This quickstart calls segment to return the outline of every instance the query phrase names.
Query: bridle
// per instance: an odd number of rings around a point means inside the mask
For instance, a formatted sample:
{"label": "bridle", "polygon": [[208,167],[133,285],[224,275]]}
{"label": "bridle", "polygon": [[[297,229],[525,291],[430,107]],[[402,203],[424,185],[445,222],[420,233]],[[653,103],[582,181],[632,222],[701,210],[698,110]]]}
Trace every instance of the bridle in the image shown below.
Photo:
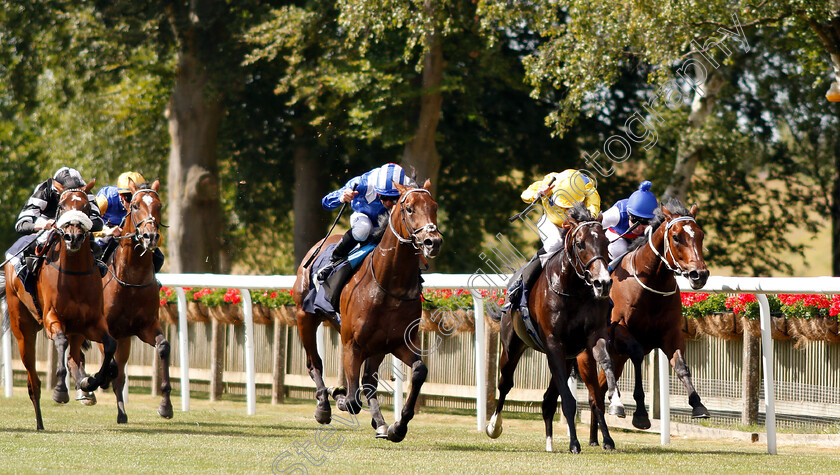
{"label": "bridle", "polygon": [[608,265],[606,259],[600,255],[596,255],[584,263],[582,258],[579,253],[575,243],[574,237],[579,229],[585,226],[595,225],[603,227],[602,223],[598,221],[588,221],[579,224],[567,233],[564,239],[564,248],[567,260],[578,277],[582,280],[589,286],[593,286],[591,279],[586,277],[586,274],[593,263],[598,260],[602,261],[605,267]]}
{"label": "bridle", "polygon": [[424,188],[413,188],[406,191],[400,198],[398,204],[400,211],[400,218],[402,227],[408,231],[410,237],[407,238],[398,233],[394,226],[390,216],[390,210],[388,220],[390,229],[401,244],[408,244],[414,247],[415,250],[422,251],[422,244],[419,239],[418,233],[424,230],[428,233],[436,231],[438,227],[433,223],[428,223],[413,230],[407,221],[405,209],[405,201],[408,195],[413,192],[423,192],[432,195],[429,191]]}
{"label": "bridle", "polygon": [[77,209],[63,210],[61,205],[66,194],[71,193],[83,193],[85,200],[89,202],[87,198],[87,193],[84,189],[76,188],[70,188],[62,191],[58,199],[59,209],[55,219],[55,229],[56,233],[63,237],[67,234],[63,229],[70,224],[76,224],[86,233],[90,232],[93,225],[89,215]]}
{"label": "bridle", "polygon": [[[664,265],[676,275],[680,275],[687,276],[689,273],[676,258],[671,242],[670,233],[668,232],[673,225],[679,222],[686,221],[696,222],[694,218],[690,216],[682,216],[669,221],[665,224],[663,237],[664,245],[664,253],[660,254],[658,250],[653,246],[652,241],[653,231],[651,227],[647,228],[645,233],[648,240],[648,244],[653,253],[657,256]],[[674,290],[665,292],[654,289],[646,285],[639,279],[635,269],[634,261],[636,256],[635,252],[630,261],[630,271],[637,283],[645,289],[654,293],[664,296],[669,296],[674,294],[680,289],[676,283]],[[668,262],[669,254],[673,265]]]}
{"label": "bridle", "polygon": [[[135,242],[140,243],[140,226],[148,222],[152,223],[156,229],[166,226],[161,223],[158,223],[154,216],[150,213],[147,217],[139,221],[135,221],[134,212],[133,210],[129,210],[127,217],[130,219],[134,229],[134,232],[126,234],[117,238],[118,239],[133,239]],[[133,203],[135,198],[142,193],[150,193],[155,195],[160,200],[159,194],[155,191],[151,189],[142,189],[135,192],[132,196],[131,200],[129,200],[129,204]],[[146,252],[145,247],[142,254]]]}

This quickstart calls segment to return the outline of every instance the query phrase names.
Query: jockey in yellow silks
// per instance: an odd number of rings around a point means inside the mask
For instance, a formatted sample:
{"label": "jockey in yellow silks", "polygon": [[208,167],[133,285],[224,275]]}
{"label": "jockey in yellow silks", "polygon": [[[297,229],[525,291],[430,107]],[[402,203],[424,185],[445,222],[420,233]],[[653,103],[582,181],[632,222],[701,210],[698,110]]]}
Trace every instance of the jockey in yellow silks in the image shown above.
{"label": "jockey in yellow silks", "polygon": [[[543,246],[522,270],[522,289],[527,292],[541,273],[546,261],[563,248],[563,238],[565,234],[561,228],[573,206],[577,203],[582,203],[595,218],[600,214],[600,198],[593,180],[580,171],[573,169],[568,169],[559,173],[549,173],[542,179],[531,184],[521,195],[522,200],[530,204],[539,198],[544,212],[537,223],[537,226]],[[516,291],[511,297],[516,299],[520,292]]]}

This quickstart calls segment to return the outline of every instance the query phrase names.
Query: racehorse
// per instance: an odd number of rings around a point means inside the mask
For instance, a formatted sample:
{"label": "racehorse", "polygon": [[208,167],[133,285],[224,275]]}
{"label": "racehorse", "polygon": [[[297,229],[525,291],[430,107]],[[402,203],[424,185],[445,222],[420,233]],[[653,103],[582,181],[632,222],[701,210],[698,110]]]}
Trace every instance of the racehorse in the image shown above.
{"label": "racehorse", "polygon": [[[646,231],[646,235],[637,239],[630,247],[631,252],[624,257],[613,273],[613,283],[610,295],[614,305],[611,316],[612,345],[611,350],[615,365],[615,376],[619,378],[628,357],[634,362],[635,380],[634,396],[636,407],[632,423],[638,429],[648,429],[651,425],[645,405],[641,371],[643,356],[657,347],[664,352],[675,372],[687,390],[693,418],[709,418],[708,410],[701,402],[692,382],[690,371],[684,359],[685,345],[680,293],[674,274],[682,274],[688,279],[693,289],[701,289],[705,284],[709,275],[703,256],[703,230],[696,221],[698,207],[695,203],[689,212],[679,200],[673,199],[661,205],[657,216]],[[601,408],[604,404],[604,374],[598,374],[589,355],[581,354],[578,361],[581,377]],[[598,445],[594,411],[590,429],[590,445]]]}
{"label": "racehorse", "polygon": [[[367,256],[342,291],[340,299],[340,322],[320,314],[305,313],[301,304],[309,290],[310,274],[302,266],[298,268],[295,292],[297,325],[306,354],[307,368],[317,388],[315,419],[323,425],[332,421],[328,393],[323,380],[323,366],[316,347],[316,329],[325,319],[341,333],[344,358],[344,373],[348,383],[349,394],[341,390],[332,391],[331,395],[337,402],[337,408],[355,415],[362,409],[360,382],[361,364],[366,363],[362,381],[377,437],[400,443],[407,433],[407,425],[414,415],[414,409],[421,387],[427,376],[427,369],[419,356],[408,347],[420,348],[417,322],[421,316],[421,286],[419,266],[421,259],[437,257],[441,249],[442,238],[437,227],[437,205],[430,193],[431,184],[428,179],[422,188],[410,188],[395,184],[401,195],[388,217],[388,228],[376,248]],[[399,421],[389,426],[385,422],[380,410],[376,392],[379,366],[389,352],[411,367],[410,391]],[[337,242],[340,236],[328,238],[327,243]],[[303,261],[314,252],[314,245]]]}
{"label": "racehorse", "polygon": [[[118,413],[117,423],[127,423],[127,415],[124,407],[123,392],[125,381],[125,366],[131,353],[131,336],[136,336],[142,341],[156,348],[160,362],[162,399],[158,409],[159,416],[172,419],[173,410],[170,398],[171,387],[169,369],[170,343],[165,339],[158,317],[159,297],[152,256],[159,242],[162,204],[159,196],[160,182],[156,179],[149,188],[140,189],[133,181],[129,180],[129,188],[132,193],[128,213],[123,224],[123,235],[119,238],[119,244],[108,264],[108,272],[102,279],[105,313],[111,335],[117,340],[115,359],[120,371],[113,382],[113,390],[116,396]],[[81,351],[82,337],[78,336],[71,339],[70,366],[77,382],[84,378],[84,360]],[[76,399],[90,398],[94,395],[81,394]]]}
{"label": "racehorse", "polygon": [[[534,347],[546,354],[552,379],[545,393],[542,408],[546,434],[546,451],[553,452],[553,433],[552,424],[557,406],[557,397],[561,396],[562,409],[568,424],[570,436],[569,452],[580,453],[580,447],[574,426],[576,402],[567,384],[567,379],[573,359],[581,352],[591,352],[607,373],[611,397],[615,390],[615,380],[612,363],[608,351],[607,319],[609,310],[607,297],[610,291],[611,283],[605,258],[608,254],[608,242],[599,217],[595,220],[581,203],[572,209],[563,226],[565,230],[563,250],[551,257],[530,293],[528,303],[539,343]],[[514,327],[516,315],[506,311],[501,320],[500,337],[503,351],[500,358],[499,397],[495,411],[486,428],[487,435],[495,439],[503,433],[501,413],[507,395],[513,386],[514,371],[527,346]],[[598,408],[590,397],[590,404],[603,433],[606,449],[614,448],[603,414],[603,404]]]}
{"label": "racehorse", "polygon": [[111,337],[103,311],[103,296],[99,270],[95,262],[90,244],[92,223],[89,217],[91,208],[88,195],[94,184],[95,179],[82,188],[66,188],[54,180],[53,185],[60,195],[55,224],[47,239],[44,263],[36,281],[37,303],[16,278],[12,264],[6,264],[6,293],[12,331],[17,339],[21,358],[28,374],[28,392],[36,412],[36,426],[38,430],[44,430],[40,407],[40,380],[36,371],[35,347],[37,332],[43,327],[48,338],[53,339],[58,355],[57,384],[53,397],[57,402],[66,403],[69,399],[64,381],[67,371],[64,357],[68,344],[68,336],[75,335],[102,343],[104,351],[103,363],[95,377],[85,377],[79,385],[82,390],[90,392],[108,383],[117,374],[114,359],[116,341]]}

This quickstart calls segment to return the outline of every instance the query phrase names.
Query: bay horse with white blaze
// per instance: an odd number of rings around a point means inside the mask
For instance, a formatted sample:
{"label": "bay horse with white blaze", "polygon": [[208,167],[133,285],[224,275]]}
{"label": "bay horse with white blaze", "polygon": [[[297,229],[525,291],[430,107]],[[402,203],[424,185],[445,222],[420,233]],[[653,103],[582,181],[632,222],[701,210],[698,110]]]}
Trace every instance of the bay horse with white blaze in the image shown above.
{"label": "bay horse with white blaze", "polygon": [[60,195],[55,224],[46,241],[45,260],[36,282],[37,304],[16,277],[11,263],[5,266],[7,300],[12,330],[17,340],[21,357],[28,374],[28,392],[35,409],[37,430],[44,430],[40,406],[40,380],[37,374],[35,348],[37,332],[43,327],[48,338],[53,340],[58,354],[57,384],[53,398],[63,404],[69,400],[64,380],[67,372],[64,355],[68,345],[68,336],[79,335],[83,338],[102,343],[104,350],[104,359],[99,372],[93,377],[86,377],[79,383],[82,390],[89,392],[108,383],[116,374],[116,366],[113,359],[116,343],[109,333],[103,310],[103,296],[100,275],[90,245],[92,223],[89,218],[91,208],[88,195],[94,184],[95,179],[81,189],[66,188],[54,180],[53,185]]}
{"label": "bay horse with white blaze", "polygon": [[[102,279],[105,313],[110,332],[117,342],[115,357],[119,372],[113,383],[113,390],[116,396],[118,413],[117,423],[126,423],[128,418],[124,408],[123,390],[126,378],[125,369],[131,350],[131,337],[136,336],[143,342],[156,348],[160,362],[162,399],[157,412],[163,418],[173,418],[173,410],[170,397],[171,388],[169,370],[170,344],[165,338],[158,318],[159,292],[155,275],[153,256],[160,237],[161,213],[162,205],[159,195],[160,183],[157,179],[147,188],[140,188],[129,178],[129,188],[132,194],[127,215],[124,222],[122,236],[117,237],[119,244],[108,264],[108,272]],[[80,349],[82,338],[77,336],[71,343],[70,366],[77,381],[84,377],[84,362]]]}
{"label": "bay horse with white blaze", "polygon": [[[611,283],[607,267],[608,243],[599,217],[595,220],[582,204],[578,204],[570,212],[563,226],[565,230],[563,249],[551,257],[530,293],[528,303],[539,342],[535,342],[535,349],[545,352],[551,375],[551,381],[545,393],[542,408],[546,434],[546,451],[553,452],[553,420],[557,407],[557,397],[561,396],[562,410],[567,421],[570,435],[569,452],[580,453],[580,448],[575,429],[576,401],[567,384],[567,380],[573,359],[582,352],[593,354],[606,373],[611,397],[615,390],[613,364],[609,356],[607,327],[608,299]],[[503,353],[500,358],[499,397],[496,409],[486,428],[487,435],[492,438],[500,437],[502,430],[501,412],[507,395],[513,386],[514,370],[527,347],[513,319],[522,318],[507,311],[502,317],[500,335]],[[603,414],[603,403],[599,408],[590,397],[590,404],[603,433],[606,449],[614,448]]]}
{"label": "bay horse with white blaze", "polygon": [[[619,378],[628,358],[634,362],[635,380],[634,396],[636,407],[632,423],[638,429],[648,429],[651,425],[645,405],[641,370],[643,357],[653,349],[662,349],[677,375],[687,389],[693,418],[708,418],[709,414],[694,387],[689,369],[684,359],[685,345],[680,293],[674,274],[682,274],[688,279],[693,289],[699,289],[704,286],[709,276],[703,256],[703,230],[696,221],[698,207],[695,203],[689,212],[679,200],[673,199],[661,205],[656,217],[644,236],[636,240],[613,273],[613,283],[610,295],[614,305],[611,316],[612,343],[611,352],[616,366],[615,373]],[[595,369],[587,354],[581,354],[578,359],[581,376],[602,407],[604,403],[604,375],[587,369]],[[590,428],[590,445],[598,445],[594,416]]]}
{"label": "bay horse with white blaze", "polygon": [[[307,368],[317,388],[315,419],[323,425],[332,421],[328,392],[323,380],[323,363],[318,354],[315,335],[318,325],[325,320],[340,331],[344,358],[344,372],[350,392],[336,391],[332,393],[340,410],[358,414],[362,408],[360,378],[372,415],[372,424],[378,438],[386,438],[394,442],[402,442],[407,432],[407,425],[413,416],[420,389],[427,376],[427,369],[419,356],[408,347],[420,348],[417,322],[421,316],[421,287],[419,266],[421,258],[434,258],[440,253],[442,238],[437,228],[437,205],[430,193],[431,184],[428,179],[422,188],[412,188],[394,184],[401,195],[388,217],[388,228],[376,248],[367,256],[342,291],[340,299],[341,323],[322,314],[306,313],[301,306],[309,290],[310,274],[308,269],[298,268],[295,290],[297,325],[306,354]],[[379,365],[390,352],[411,368],[410,391],[399,421],[389,426],[385,422],[380,410],[376,392]],[[327,238],[327,243],[337,242],[340,236]],[[303,259],[307,261],[316,246]],[[361,368],[363,361],[366,368],[362,376]]]}

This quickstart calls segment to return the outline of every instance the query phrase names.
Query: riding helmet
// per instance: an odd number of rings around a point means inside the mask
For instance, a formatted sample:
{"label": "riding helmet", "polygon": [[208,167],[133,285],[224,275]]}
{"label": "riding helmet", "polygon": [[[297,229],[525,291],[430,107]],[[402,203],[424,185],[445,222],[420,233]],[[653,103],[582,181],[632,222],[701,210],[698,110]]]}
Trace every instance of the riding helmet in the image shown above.
{"label": "riding helmet", "polygon": [[66,188],[80,188],[85,186],[86,184],[79,171],[73,168],[67,167],[62,167],[54,174],[53,179]]}
{"label": "riding helmet", "polygon": [[118,178],[117,183],[117,189],[118,193],[130,193],[131,191],[129,187],[129,179],[134,182],[138,186],[146,181],[143,176],[139,173],[135,172],[126,172],[121,174]]}
{"label": "riding helmet", "polygon": [[638,190],[631,194],[627,203],[627,211],[631,214],[640,218],[650,219],[654,217],[654,212],[658,205],[657,199],[653,192],[649,191],[652,185],[650,181],[644,180],[639,186]]}
{"label": "riding helmet", "polygon": [[379,168],[375,178],[374,189],[378,195],[391,198],[399,197],[400,194],[394,185],[394,181],[405,186],[407,183],[406,176],[402,167],[393,163],[388,163]]}

